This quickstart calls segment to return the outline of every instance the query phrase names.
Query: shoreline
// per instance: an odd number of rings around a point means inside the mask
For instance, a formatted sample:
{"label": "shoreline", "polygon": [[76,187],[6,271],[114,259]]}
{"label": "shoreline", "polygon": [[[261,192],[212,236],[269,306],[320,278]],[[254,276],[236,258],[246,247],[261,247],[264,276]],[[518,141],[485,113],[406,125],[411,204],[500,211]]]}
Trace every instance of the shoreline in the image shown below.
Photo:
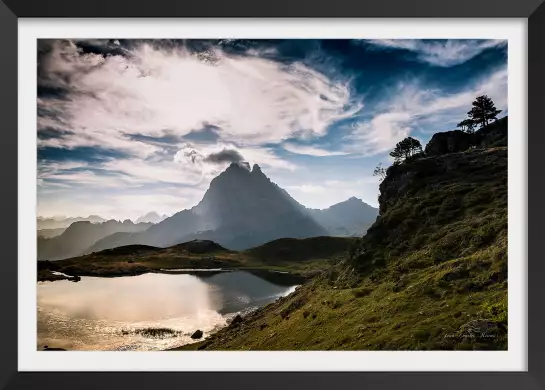
{"label": "shoreline", "polygon": [[178,266],[175,268],[166,268],[158,269],[152,268],[133,270],[112,270],[109,272],[78,272],[71,275],[61,272],[49,269],[39,270],[37,277],[37,282],[52,282],[62,280],[68,280],[76,282],[80,281],[82,277],[90,277],[111,278],[137,276],[149,273],[180,275],[185,274],[199,276],[211,276],[222,273],[239,271],[244,272],[248,272],[269,281],[271,276],[276,276],[278,280],[283,279],[291,279],[290,282],[299,282],[303,283],[311,279],[320,272],[308,272],[292,270],[288,271],[271,268],[241,267],[216,269],[218,268],[200,268],[202,269],[189,268],[186,270]]}

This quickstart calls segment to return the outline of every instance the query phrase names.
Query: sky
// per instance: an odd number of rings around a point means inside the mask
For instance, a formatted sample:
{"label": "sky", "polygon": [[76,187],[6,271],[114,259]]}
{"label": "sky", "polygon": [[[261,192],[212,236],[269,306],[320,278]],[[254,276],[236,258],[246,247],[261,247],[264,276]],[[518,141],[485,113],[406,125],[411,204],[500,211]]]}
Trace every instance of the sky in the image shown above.
{"label": "sky", "polygon": [[434,133],[451,130],[465,117],[475,97],[485,94],[493,99],[502,116],[507,115],[507,41],[492,40],[170,40],[75,39],[71,40],[38,40],[37,141],[37,203],[39,216],[87,216],[93,214],[116,219],[136,218],[151,211],[169,215],[194,206],[200,201],[210,182],[232,162],[259,164],[265,174],[304,206],[315,208],[325,208],[354,196],[373,206],[378,206],[379,182],[372,174],[376,164],[391,165],[389,153],[397,142],[410,135],[425,145]]}

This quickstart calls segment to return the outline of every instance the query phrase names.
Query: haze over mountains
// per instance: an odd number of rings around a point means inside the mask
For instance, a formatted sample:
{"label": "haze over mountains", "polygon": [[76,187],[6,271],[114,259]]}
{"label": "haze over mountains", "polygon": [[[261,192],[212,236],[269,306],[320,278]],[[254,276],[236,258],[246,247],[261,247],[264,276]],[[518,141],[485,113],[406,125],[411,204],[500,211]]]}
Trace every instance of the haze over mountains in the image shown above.
{"label": "haze over mountains", "polygon": [[151,223],[143,223],[135,224],[129,220],[121,222],[112,220],[101,223],[92,223],[88,221],[78,221],[73,223],[61,234],[52,238],[45,238],[42,236],[38,236],[38,260],[57,260],[81,255],[83,251],[100,239],[116,232],[133,232],[144,231],[152,225]]}
{"label": "haze over mountains", "polygon": [[145,215],[138,218],[135,222],[136,223],[151,223],[155,224],[160,222],[169,217],[166,214],[160,215],[156,212],[152,211],[154,212],[150,212]]}
{"label": "haze over mountains", "polygon": [[55,228],[53,229],[44,229],[38,230],[38,237],[47,238],[52,238],[60,235],[67,229],[65,228]]}
{"label": "haze over mountains", "polygon": [[[191,209],[181,211],[163,220],[157,213],[150,213],[136,221],[150,221],[135,225],[126,221],[122,225],[110,224],[105,230],[102,224],[87,224],[85,229],[69,229],[60,236],[53,238],[60,243],[67,239],[78,242],[76,251],[73,244],[64,244],[71,250],[63,249],[62,254],[55,251],[56,246],[48,242],[48,251],[39,251],[41,259],[57,259],[80,255],[125,245],[138,244],[165,247],[196,239],[212,240],[229,249],[240,250],[251,248],[279,238],[304,238],[320,236],[361,236],[375,220],[379,211],[356,198],[352,198],[324,210],[308,209],[299,203],[266,176],[256,163],[251,170],[245,163],[233,163],[223,172],[212,180],[209,188],[199,203]],[[78,234],[85,235],[84,240],[78,238]],[[152,224],[156,219],[158,223]]]}
{"label": "haze over mountains", "polygon": [[326,228],[331,236],[363,236],[376,219],[377,215],[377,209],[363,202],[362,200],[355,197],[352,197],[347,200],[336,204],[326,209],[308,209],[312,217],[321,225]]}
{"label": "haze over mountains", "polygon": [[106,221],[106,219],[96,215],[90,215],[87,217],[70,217],[58,216],[49,218],[37,217],[37,230],[50,229],[54,229],[65,228],[69,227],[72,223],[82,221],[88,221],[94,223],[101,223]]}

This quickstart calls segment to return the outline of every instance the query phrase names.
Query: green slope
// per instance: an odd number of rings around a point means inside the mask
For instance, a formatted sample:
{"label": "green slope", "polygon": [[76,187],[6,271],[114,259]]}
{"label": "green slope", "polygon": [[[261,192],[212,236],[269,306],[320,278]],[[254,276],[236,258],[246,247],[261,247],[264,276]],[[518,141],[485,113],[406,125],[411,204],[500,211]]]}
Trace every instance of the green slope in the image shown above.
{"label": "green slope", "polygon": [[507,349],[507,148],[501,147],[426,158],[391,167],[380,187],[380,217],[343,261],[298,289],[293,294],[259,310],[254,314],[201,342],[187,346],[181,349],[294,350],[367,349],[373,350],[438,349]]}

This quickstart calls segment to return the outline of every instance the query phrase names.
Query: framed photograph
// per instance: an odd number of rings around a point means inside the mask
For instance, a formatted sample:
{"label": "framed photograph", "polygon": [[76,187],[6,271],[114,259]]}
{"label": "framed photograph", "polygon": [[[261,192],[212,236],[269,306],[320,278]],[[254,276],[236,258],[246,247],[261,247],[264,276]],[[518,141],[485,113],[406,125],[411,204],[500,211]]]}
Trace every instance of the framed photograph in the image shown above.
{"label": "framed photograph", "polygon": [[97,2],[77,3],[1,0],[0,9],[3,54],[0,68],[3,123],[3,242],[6,252],[0,274],[3,341],[0,387],[10,389],[45,387],[69,388],[226,387],[350,388],[373,387],[545,389],[545,354],[541,249],[538,224],[545,216],[539,203],[545,197],[540,146],[545,144],[541,103],[544,98],[545,7],[537,0],[510,3],[481,0],[444,6],[430,1],[406,2],[390,0],[379,4],[255,3],[243,0],[228,4],[208,0],[197,4]]}

